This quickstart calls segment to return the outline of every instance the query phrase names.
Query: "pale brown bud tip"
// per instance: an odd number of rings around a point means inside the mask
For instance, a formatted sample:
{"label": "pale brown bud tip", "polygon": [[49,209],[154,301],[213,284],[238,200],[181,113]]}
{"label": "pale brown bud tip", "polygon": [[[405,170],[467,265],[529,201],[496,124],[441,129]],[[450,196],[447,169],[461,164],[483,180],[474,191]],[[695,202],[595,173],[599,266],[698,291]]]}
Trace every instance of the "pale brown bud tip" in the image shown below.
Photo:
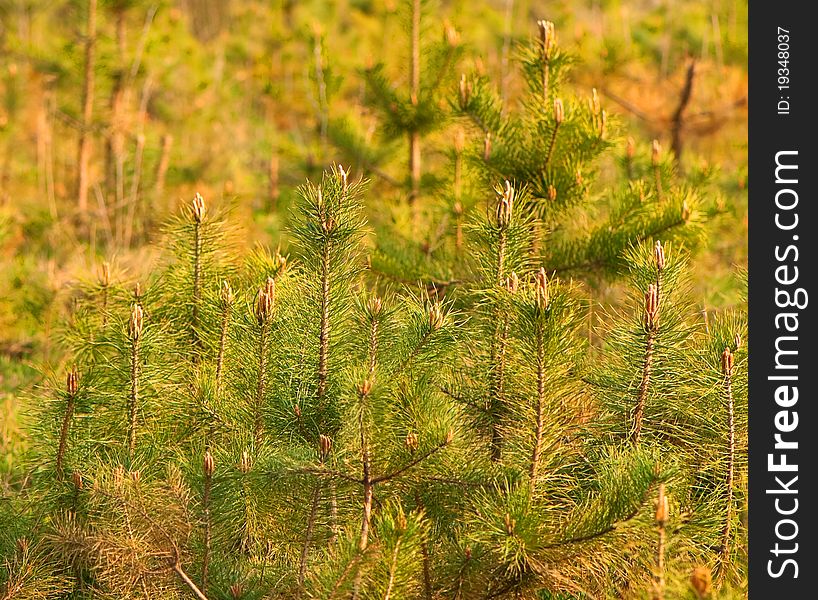
{"label": "pale brown bud tip", "polygon": [[78,390],[79,374],[75,364],[67,374],[66,381],[66,390],[69,396],[75,396]]}
{"label": "pale brown bud tip", "polygon": [[547,192],[548,194],[548,199],[553,202],[557,199],[557,191],[556,187],[552,184],[549,184]]}
{"label": "pale brown bud tip", "polygon": [[659,164],[661,152],[661,148],[660,144],[658,140],[654,139],[652,143],[652,153],[651,155],[653,164],[655,165]]}
{"label": "pale brown bud tip", "polygon": [[268,277],[264,287],[260,289],[257,297],[255,315],[260,326],[265,324],[271,317],[273,312],[275,300],[275,279]]}
{"label": "pale brown bud tip", "polygon": [[245,451],[243,451],[240,459],[239,468],[242,473],[248,473],[250,470],[252,465],[251,458],[249,453],[246,449]]}
{"label": "pale brown bud tip", "polygon": [[444,25],[444,36],[445,40],[449,46],[454,47],[458,45],[460,41],[460,37],[459,33],[450,23],[446,22]]}
{"label": "pale brown bud tip", "polygon": [[459,98],[460,106],[461,110],[465,110],[468,106],[471,98],[472,90],[472,85],[467,79],[466,74],[461,74],[459,86]]}
{"label": "pale brown bud tip", "polygon": [[626,148],[626,154],[629,159],[633,158],[635,154],[635,140],[630,135],[627,139]]}
{"label": "pale brown bud tip", "polygon": [[342,165],[338,165],[338,173],[342,186],[343,193],[347,193],[348,187],[348,172]]}
{"label": "pale brown bud tip", "polygon": [[381,298],[377,296],[374,296],[369,298],[367,305],[367,309],[370,314],[373,318],[378,316],[382,313],[383,303]]}
{"label": "pale brown bud tip", "polygon": [[99,281],[102,287],[108,287],[110,284],[110,266],[108,262],[103,262],[100,269],[99,277]]}
{"label": "pale brown bud tip", "polygon": [[142,334],[144,314],[142,307],[138,304],[133,304],[129,322],[129,334],[133,341],[136,341],[140,339]]}
{"label": "pale brown bud tip", "polygon": [[293,410],[296,417],[300,419],[302,415],[302,411],[299,405],[294,405]]}
{"label": "pale brown bud tip", "polygon": [[703,599],[710,594],[712,587],[712,574],[710,568],[704,565],[699,565],[692,570],[690,581],[691,585],[699,600]]}
{"label": "pale brown bud tip", "polygon": [[454,148],[457,154],[461,154],[465,147],[465,133],[462,128],[458,128],[455,132],[454,139]]}
{"label": "pale brown bud tip", "polygon": [[231,597],[235,600],[240,600],[244,593],[244,588],[242,584],[238,583],[234,583],[234,584],[230,586],[229,590]]}
{"label": "pale brown bud tip", "polygon": [[207,450],[204,455],[203,460],[203,469],[205,474],[208,478],[212,477],[215,470],[215,461],[213,456],[209,450]]}
{"label": "pale brown bud tip", "polygon": [[511,517],[509,513],[506,513],[504,519],[505,529],[508,535],[513,535],[516,524],[516,520]]}
{"label": "pale brown bud tip", "polygon": [[359,384],[357,387],[357,392],[361,398],[367,397],[370,393],[372,388],[372,381],[368,379]]}
{"label": "pale brown bud tip", "polygon": [[439,330],[442,326],[444,322],[444,317],[441,305],[436,302],[430,307],[429,312],[429,325],[431,330],[435,331]]}
{"label": "pale brown bud tip", "polygon": [[499,196],[496,212],[496,224],[499,229],[505,229],[510,225],[514,199],[515,195],[515,191],[508,180],[506,180],[504,190]]}
{"label": "pale brown bud tip", "polygon": [[198,193],[196,193],[192,201],[192,214],[195,222],[200,223],[203,221],[206,211],[205,205],[202,196]]}
{"label": "pale brown bud tip", "polygon": [[667,522],[669,514],[669,506],[667,497],[665,493],[665,486],[662,482],[659,486],[655,518],[656,522],[659,526],[664,526]]}
{"label": "pale brown bud tip", "polygon": [[561,99],[558,98],[554,100],[554,119],[556,124],[559,125],[563,122],[564,118],[564,108]]}
{"label": "pale brown bud tip", "polygon": [[550,58],[551,53],[556,44],[556,37],[554,23],[546,20],[539,20],[537,23],[540,41],[540,42],[545,58]]}
{"label": "pale brown bud tip", "polygon": [[330,452],[332,448],[332,442],[331,438],[323,434],[319,434],[319,450],[320,456],[322,461],[326,459]]}
{"label": "pale brown bud tip", "polygon": [[234,294],[232,289],[228,281],[224,280],[222,283],[221,292],[221,300],[224,307],[228,307],[233,305],[234,299]]}
{"label": "pale brown bud tip", "polygon": [[664,249],[660,241],[657,241],[654,248],[654,253],[655,263],[658,271],[662,271],[665,265],[665,258]]}
{"label": "pale brown bud tip", "polygon": [[519,278],[516,273],[517,272],[512,272],[507,278],[505,284],[508,291],[512,293],[516,293],[519,287]]}
{"label": "pale brown bud tip", "polygon": [[723,352],[721,358],[722,373],[726,376],[732,375],[734,364],[734,355],[728,347],[726,347]]}
{"label": "pale brown bud tip", "polygon": [[446,436],[445,442],[446,444],[450,444],[454,441],[455,434],[453,429],[449,429]]}
{"label": "pale brown bud tip", "polygon": [[77,491],[81,491],[84,486],[83,478],[80,472],[75,470],[71,474],[71,480],[74,486]]}
{"label": "pale brown bud tip", "polygon": [[417,434],[413,432],[409,432],[406,436],[405,441],[405,446],[413,453],[418,449],[419,445],[419,440]]}
{"label": "pale brown bud tip", "polygon": [[19,551],[21,555],[27,554],[29,550],[30,544],[26,537],[22,537],[17,539],[16,544]]}
{"label": "pale brown bud tip", "polygon": [[547,276],[545,269],[541,266],[535,277],[535,302],[538,310],[544,311],[548,308],[549,302],[549,296]]}

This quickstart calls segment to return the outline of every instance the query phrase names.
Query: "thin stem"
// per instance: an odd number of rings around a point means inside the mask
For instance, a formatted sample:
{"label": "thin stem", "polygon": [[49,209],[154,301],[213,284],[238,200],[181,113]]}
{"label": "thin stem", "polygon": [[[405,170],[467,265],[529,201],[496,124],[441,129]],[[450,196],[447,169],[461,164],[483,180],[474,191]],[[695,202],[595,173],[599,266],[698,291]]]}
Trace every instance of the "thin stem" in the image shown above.
{"label": "thin stem", "polygon": [[262,410],[266,386],[267,354],[267,344],[268,324],[266,318],[260,327],[258,358],[259,362],[257,385],[254,406],[254,430],[256,441],[259,442],[263,433],[263,415]]}
{"label": "thin stem", "polygon": [[212,480],[212,474],[206,472],[205,475],[203,495],[203,500],[205,528],[205,532],[204,547],[202,563],[202,587],[206,592],[208,584],[208,579],[209,561],[211,548],[212,528],[211,517],[210,512]]}
{"label": "thin stem", "polygon": [[732,375],[728,371],[724,378],[724,392],[728,411],[728,466],[726,480],[725,516],[722,531],[719,558],[718,584],[721,585],[725,578],[730,556],[730,544],[731,528],[734,509],[733,504],[733,494],[735,459],[735,430],[734,407],[732,384]]}
{"label": "thin stem", "polygon": [[649,388],[653,362],[655,341],[655,331],[648,331],[641,380],[638,393],[637,404],[633,420],[633,425],[631,433],[631,439],[634,444],[638,444],[640,439],[645,405]]}
{"label": "thin stem", "polygon": [[389,571],[389,578],[386,591],[384,596],[384,600],[390,600],[394,584],[395,575],[397,570],[397,562],[401,544],[401,540],[399,538],[395,545],[392,557],[392,560]]}
{"label": "thin stem", "polygon": [[666,531],[664,523],[659,523],[657,530],[656,565],[656,572],[654,576],[654,589],[653,600],[664,600],[665,596],[665,559]]}
{"label": "thin stem", "polygon": [[320,319],[319,342],[318,387],[317,391],[319,408],[323,408],[326,394],[328,374],[328,363],[330,328],[329,315],[330,293],[330,243],[328,239],[323,248],[321,260],[321,287],[320,308],[321,312]]}
{"label": "thin stem", "polygon": [[[501,316],[502,308],[499,301],[495,306],[493,318],[494,328],[490,346],[490,360],[491,376],[489,384],[489,401],[491,421],[491,453],[493,461],[498,461],[501,456],[501,437],[499,429],[499,417],[497,413],[502,407],[502,388],[504,377],[504,371],[508,324],[507,316]],[[495,286],[501,288],[505,273],[505,258],[507,242],[507,237],[505,229],[499,230]]]}
{"label": "thin stem", "polygon": [[62,479],[63,473],[63,462],[67,445],[67,438],[74,411],[76,394],[69,394],[65,413],[60,432],[60,437],[56,461],[56,470],[58,478]]}
{"label": "thin stem", "polygon": [[535,437],[530,470],[530,478],[529,482],[531,495],[533,494],[540,460],[542,442],[544,418],[545,386],[545,368],[544,335],[542,323],[538,322],[536,335],[537,355],[537,411]]}
{"label": "thin stem", "polygon": [[546,156],[543,166],[543,170],[546,170],[548,167],[554,151],[556,143],[558,131],[560,127],[560,122],[555,122],[554,128],[551,137],[548,150]]}
{"label": "thin stem", "polygon": [[300,599],[304,584],[308,562],[309,550],[312,542],[314,529],[320,497],[320,491],[321,489],[320,482],[317,482],[314,488],[309,517],[307,523],[304,542],[301,553],[299,562],[298,589],[295,597]]}
{"label": "thin stem", "polygon": [[225,303],[224,306],[220,330],[220,339],[217,360],[215,379],[215,386],[216,398],[220,398],[223,387],[223,377],[227,342],[227,338],[231,315],[231,303]]}
{"label": "thin stem", "polygon": [[139,398],[139,377],[140,373],[139,354],[139,337],[132,338],[130,376],[131,387],[128,406],[129,421],[128,432],[128,447],[129,459],[132,459],[135,450],[137,422],[137,406]]}
{"label": "thin stem", "polygon": [[198,334],[199,318],[201,298],[201,277],[202,267],[201,263],[202,247],[201,222],[198,220],[194,220],[194,233],[193,248],[194,252],[193,261],[193,304],[192,311],[191,330],[193,357],[195,363],[198,359],[198,352],[201,343]]}

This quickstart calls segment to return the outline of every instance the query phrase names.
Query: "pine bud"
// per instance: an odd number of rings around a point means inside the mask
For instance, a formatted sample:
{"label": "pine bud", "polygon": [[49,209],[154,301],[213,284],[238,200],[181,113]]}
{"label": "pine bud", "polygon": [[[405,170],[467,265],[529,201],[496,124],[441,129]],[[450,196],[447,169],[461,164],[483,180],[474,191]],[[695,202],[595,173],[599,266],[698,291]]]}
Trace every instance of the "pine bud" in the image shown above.
{"label": "pine bud", "polygon": [[67,374],[66,381],[66,390],[69,396],[75,396],[78,390],[79,373],[75,364]]}
{"label": "pine bud", "polygon": [[398,532],[402,532],[406,530],[407,526],[407,521],[404,513],[401,511],[398,515],[397,519],[396,528]]}
{"label": "pine bud", "polygon": [[464,550],[464,555],[466,559],[467,560],[471,560],[472,556],[472,551],[471,546],[467,546]]}
{"label": "pine bud", "polygon": [[133,341],[138,341],[142,335],[143,327],[143,321],[144,315],[142,307],[138,304],[133,304],[129,322],[129,334]]}
{"label": "pine bud", "polygon": [[319,434],[319,452],[322,463],[329,454],[332,448],[332,442],[331,438],[323,434]]}
{"label": "pine bud", "polygon": [[516,273],[517,272],[512,272],[506,279],[505,286],[508,291],[512,293],[516,293],[519,287],[519,278]]}
{"label": "pine bud", "polygon": [[484,152],[483,157],[486,162],[490,160],[492,148],[491,133],[487,132],[484,139]]}
{"label": "pine bud", "polygon": [[726,347],[723,352],[721,358],[722,373],[726,376],[731,376],[733,371],[734,361],[734,355],[728,347]]}
{"label": "pine bud", "polygon": [[296,418],[300,419],[302,415],[302,411],[299,405],[294,405],[293,410],[296,417]]}
{"label": "pine bud", "polygon": [[274,257],[274,261],[273,266],[277,273],[282,273],[286,271],[288,263],[288,258],[280,253],[280,249],[277,249]]}
{"label": "pine bud", "polygon": [[734,337],[734,344],[737,351],[741,346],[742,344],[742,340],[741,337],[737,332]]}
{"label": "pine bud", "polygon": [[125,475],[125,471],[123,465],[117,465],[113,472],[113,480],[115,488],[119,489],[122,485]]}
{"label": "pine bud", "polygon": [[699,565],[692,570],[690,582],[697,596],[700,600],[709,595],[712,587],[712,574],[710,568],[704,565]]}
{"label": "pine bud", "polygon": [[541,312],[545,311],[548,307],[549,303],[549,296],[547,279],[547,275],[544,267],[541,267],[535,277],[535,302],[537,309]]}
{"label": "pine bud", "polygon": [[592,95],[589,101],[589,105],[592,115],[597,116],[601,115],[601,105],[598,93],[596,88],[592,88]]}
{"label": "pine bud", "polygon": [[658,272],[660,272],[664,269],[665,263],[665,257],[664,250],[660,241],[657,241],[654,248],[654,255],[656,267]]}
{"label": "pine bud", "polygon": [[584,182],[583,176],[582,174],[581,167],[577,166],[575,173],[575,182],[578,187],[582,187]]}
{"label": "pine bud", "polygon": [[472,90],[472,85],[467,79],[466,74],[461,74],[459,86],[459,105],[461,110],[466,110],[469,104],[471,98]]}
{"label": "pine bud", "polygon": [[271,318],[274,306],[275,298],[275,279],[268,277],[264,287],[260,289],[256,304],[256,316],[259,326],[263,325]]}
{"label": "pine bud", "polygon": [[129,471],[128,476],[129,474],[129,477],[133,483],[137,484],[139,483],[141,478],[141,474],[139,470],[134,470],[136,471]]}
{"label": "pine bud", "polygon": [[454,147],[455,151],[458,155],[462,153],[464,149],[465,145],[465,133],[462,128],[457,128],[455,132],[454,139]]}
{"label": "pine bud", "polygon": [[133,293],[134,299],[138,302],[139,302],[142,296],[142,291],[140,282],[136,282],[134,286]]}
{"label": "pine bud", "polygon": [[554,100],[554,119],[557,126],[559,126],[563,122],[564,118],[564,108],[561,99],[558,98]]}
{"label": "pine bud", "polygon": [[215,463],[214,458],[210,451],[206,449],[203,459],[203,469],[205,474],[207,478],[211,478],[213,476],[215,469]]}
{"label": "pine bud", "polygon": [[505,189],[499,198],[496,211],[496,224],[499,229],[503,230],[509,227],[511,219],[515,190],[507,179],[505,182]]}
{"label": "pine bud", "polygon": [[244,593],[244,588],[242,584],[238,583],[235,583],[230,586],[229,590],[231,597],[235,600],[240,600]]}
{"label": "pine bud", "polygon": [[655,330],[658,325],[658,308],[659,300],[657,287],[653,284],[650,284],[645,295],[645,325],[647,329],[652,331]]}
{"label": "pine bud", "polygon": [[110,284],[110,266],[107,261],[102,263],[98,277],[100,285],[104,288],[107,288]]}
{"label": "pine bud", "polygon": [[21,537],[16,540],[17,549],[21,555],[25,555],[29,552],[30,544],[27,537]]}
{"label": "pine bud", "polygon": [[409,432],[406,436],[405,441],[405,445],[412,454],[418,449],[419,445],[419,440],[417,434],[413,432]]}
{"label": "pine bud", "polygon": [[546,59],[550,58],[552,51],[556,44],[556,37],[554,23],[546,20],[539,20],[537,23],[541,46],[543,51],[543,55]]}
{"label": "pine bud", "polygon": [[248,451],[244,450],[241,456],[239,466],[240,471],[245,474],[249,472],[251,468],[252,464],[250,455]]}
{"label": "pine bud", "polygon": [[548,194],[548,199],[553,202],[557,199],[557,191],[556,187],[552,184],[549,184],[547,192]]}
{"label": "pine bud", "polygon": [[231,307],[235,299],[233,291],[228,281],[224,280],[222,283],[220,299],[223,307],[224,308]]}
{"label": "pine bud", "polygon": [[652,152],[651,156],[652,158],[652,163],[655,167],[659,164],[660,160],[661,147],[659,141],[655,138],[652,143]]}
{"label": "pine bud", "polygon": [[455,201],[452,207],[453,213],[457,216],[459,217],[463,215],[463,206],[461,202],[459,201]]}
{"label": "pine bud", "polygon": [[377,317],[382,313],[383,303],[381,298],[377,296],[373,296],[368,299],[367,305],[367,309],[370,315],[373,319]]}
{"label": "pine bud", "polygon": [[451,47],[456,47],[460,41],[460,37],[459,32],[448,22],[444,22],[444,38],[447,44]]}
{"label": "pine bud", "polygon": [[514,529],[516,525],[516,520],[511,517],[509,513],[506,513],[504,519],[505,529],[508,535],[514,535]]}
{"label": "pine bud", "polygon": [[439,330],[442,326],[444,322],[444,317],[441,306],[438,302],[436,302],[430,306],[429,311],[429,326],[432,332]]}
{"label": "pine bud", "polygon": [[599,131],[598,131],[600,138],[604,136],[606,128],[607,120],[607,111],[602,110],[599,117]]}
{"label": "pine bud", "polygon": [[629,136],[626,143],[626,155],[628,159],[632,159],[635,154],[635,141],[633,137]]}
{"label": "pine bud", "polygon": [[447,432],[445,440],[445,444],[447,445],[452,443],[454,439],[455,435],[454,430],[450,428]]}
{"label": "pine bud", "polygon": [[75,470],[71,474],[71,479],[72,483],[77,491],[81,491],[84,487],[83,479],[81,473]]}
{"label": "pine bud", "polygon": [[691,213],[690,207],[689,206],[686,200],[683,203],[681,214],[682,220],[686,222],[690,219]]}
{"label": "pine bud", "polygon": [[659,486],[655,519],[658,526],[663,527],[666,525],[669,514],[669,506],[667,497],[665,494],[665,486],[662,482]]}
{"label": "pine bud", "polygon": [[195,222],[200,223],[203,221],[206,211],[205,205],[202,196],[198,193],[196,193],[192,201],[192,214]]}
{"label": "pine bud", "polygon": [[368,379],[362,382],[357,386],[357,390],[358,394],[361,398],[365,398],[370,394],[372,387],[372,381]]}
{"label": "pine bud", "polygon": [[338,165],[338,173],[342,186],[342,190],[343,194],[346,194],[348,190],[348,173],[342,165]]}

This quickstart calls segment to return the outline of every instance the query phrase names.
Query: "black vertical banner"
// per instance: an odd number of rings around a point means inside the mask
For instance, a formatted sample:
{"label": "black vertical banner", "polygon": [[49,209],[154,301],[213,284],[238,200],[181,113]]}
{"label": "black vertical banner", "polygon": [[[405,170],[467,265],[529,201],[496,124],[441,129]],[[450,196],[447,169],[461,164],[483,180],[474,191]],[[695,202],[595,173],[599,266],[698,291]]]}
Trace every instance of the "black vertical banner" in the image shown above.
{"label": "black vertical banner", "polygon": [[816,349],[815,291],[818,230],[816,183],[818,176],[816,130],[818,103],[814,94],[818,38],[811,16],[812,2],[760,2],[751,3],[749,15],[749,322],[749,438],[749,597],[753,600],[818,598],[818,538],[815,481],[818,459],[818,410]]}

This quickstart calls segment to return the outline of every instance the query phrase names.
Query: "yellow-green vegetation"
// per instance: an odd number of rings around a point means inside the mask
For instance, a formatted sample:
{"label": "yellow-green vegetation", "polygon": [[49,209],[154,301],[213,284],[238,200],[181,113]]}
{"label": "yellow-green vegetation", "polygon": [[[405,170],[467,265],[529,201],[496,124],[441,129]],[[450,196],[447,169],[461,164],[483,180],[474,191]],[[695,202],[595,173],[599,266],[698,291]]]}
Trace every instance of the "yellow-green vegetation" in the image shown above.
{"label": "yellow-green vegetation", "polygon": [[530,598],[569,600],[593,598],[740,598],[746,596],[747,378],[746,311],[746,3],[730,0],[699,2],[575,2],[401,0],[320,2],[212,0],[12,0],[0,10],[0,598]]}

